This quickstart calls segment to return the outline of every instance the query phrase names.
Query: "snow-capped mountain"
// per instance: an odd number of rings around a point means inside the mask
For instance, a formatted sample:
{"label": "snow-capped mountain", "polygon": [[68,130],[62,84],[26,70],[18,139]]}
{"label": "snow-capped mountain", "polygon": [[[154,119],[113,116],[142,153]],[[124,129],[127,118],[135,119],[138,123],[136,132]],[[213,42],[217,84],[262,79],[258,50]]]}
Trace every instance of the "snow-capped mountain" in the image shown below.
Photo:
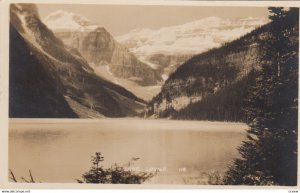
{"label": "snow-capped mountain", "polygon": [[106,74],[112,74],[111,80],[118,78],[126,79],[134,82],[140,85],[145,86],[156,85],[161,79],[160,77],[153,68],[137,59],[135,55],[129,51],[127,47],[117,42],[111,34],[104,28],[93,24],[93,23],[83,16],[61,10],[52,13],[44,19],[45,24],[54,31],[55,35],[61,39],[65,44],[73,48],[77,48],[82,55],[88,62],[98,75],[103,77],[103,66],[108,69]]}
{"label": "snow-capped mountain", "polygon": [[95,29],[100,26],[98,26],[93,24],[90,20],[83,16],[70,12],[62,10],[59,10],[49,14],[43,21],[49,28],[55,31],[91,31]]}
{"label": "snow-capped mountain", "polygon": [[266,23],[268,21],[263,18],[248,18],[232,20],[219,18],[220,17],[209,17],[181,25],[159,28],[161,29],[137,29],[132,31],[127,34],[116,37],[116,40],[124,44],[134,53],[139,57],[144,58],[149,55],[158,54],[172,55],[179,54],[197,54],[212,48],[220,46],[225,42],[229,42],[241,36]]}
{"label": "snow-capped mountain", "polygon": [[[225,121],[246,122],[247,117],[243,109],[245,106],[249,93],[253,92],[252,88],[257,84],[256,80],[261,68],[265,61],[262,61],[261,53],[264,48],[265,43],[270,41],[276,33],[273,27],[279,24],[273,21],[256,29],[245,35],[220,47],[198,54],[194,56],[179,67],[175,72],[171,74],[162,87],[161,92],[153,98],[149,106],[149,114],[153,113],[159,117],[170,117],[173,119],[183,119]],[[295,20],[291,19],[291,24],[287,29],[291,35],[288,37],[292,39],[299,36],[299,22],[296,16]],[[252,18],[239,20],[235,26],[254,26],[260,24],[259,20]],[[286,19],[280,21],[284,23],[289,20],[287,15]],[[298,47],[297,40],[293,44]]]}
{"label": "snow-capped mountain", "polygon": [[137,29],[133,30],[127,34],[116,37],[116,40],[124,44],[142,61],[160,71],[163,80],[166,80],[171,73],[172,73],[181,65],[194,55],[201,53],[212,48],[219,47],[223,44],[231,41],[241,36],[266,23],[268,21],[263,18],[248,18],[232,20],[219,18],[220,17],[210,17],[199,20],[190,22],[180,25],[165,27],[158,29]]}
{"label": "snow-capped mountain", "polygon": [[45,24],[54,31],[55,35],[61,39],[67,45],[77,48],[82,55],[99,76],[104,77],[114,82],[123,86],[131,91],[147,100],[151,98],[155,93],[151,91],[146,97],[139,94],[147,92],[135,92],[138,90],[146,90],[139,87],[152,86],[156,86],[160,87],[163,81],[181,65],[193,56],[215,47],[219,47],[226,42],[229,42],[241,36],[266,23],[268,21],[263,18],[247,18],[232,20],[215,17],[210,17],[199,20],[186,23],[181,25],[165,27],[158,29],[136,29],[122,36],[114,37],[103,27],[99,27],[91,22],[86,17],[65,11],[60,10],[52,13],[44,19]]}
{"label": "snow-capped mountain", "polygon": [[32,4],[11,4],[10,11],[10,57],[9,64],[10,66],[9,79],[10,88],[9,93],[9,113],[11,118],[19,118],[23,117],[28,118],[75,118],[73,117],[86,118],[115,117],[136,116],[144,109],[144,101],[138,98],[133,94],[124,88],[96,75],[94,71],[76,49],[68,47],[59,39],[55,35],[40,19],[36,5]]}

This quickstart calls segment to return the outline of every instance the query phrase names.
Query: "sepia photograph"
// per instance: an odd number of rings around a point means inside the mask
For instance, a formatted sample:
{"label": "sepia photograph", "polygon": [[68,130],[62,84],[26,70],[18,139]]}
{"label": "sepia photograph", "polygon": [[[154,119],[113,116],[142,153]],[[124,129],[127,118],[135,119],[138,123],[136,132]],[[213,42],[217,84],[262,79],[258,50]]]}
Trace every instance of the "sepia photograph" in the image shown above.
{"label": "sepia photograph", "polygon": [[8,156],[7,181],[14,184],[31,183],[100,184],[133,184],[156,185],[207,186],[247,186],[298,187],[298,80],[299,58],[299,8],[295,6],[240,6],[229,6],[164,4],[84,3],[54,3],[9,3],[9,30],[8,83]]}

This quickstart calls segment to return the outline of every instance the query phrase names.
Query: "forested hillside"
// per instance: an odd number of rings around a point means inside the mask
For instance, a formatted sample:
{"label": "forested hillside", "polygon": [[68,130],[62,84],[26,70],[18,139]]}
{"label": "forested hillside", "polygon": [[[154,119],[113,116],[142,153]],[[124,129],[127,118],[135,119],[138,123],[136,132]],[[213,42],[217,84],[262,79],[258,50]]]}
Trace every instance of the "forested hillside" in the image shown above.
{"label": "forested hillside", "polygon": [[[210,94],[202,100],[194,103],[191,103],[186,107],[178,111],[172,112],[172,118],[177,119],[185,119],[206,120],[229,121],[242,122],[247,121],[247,117],[244,113],[243,108],[245,105],[245,100],[250,94],[249,87],[253,86],[258,72],[251,71],[248,76],[243,77],[241,80],[235,83],[231,84],[226,88],[220,90],[213,94]],[[244,92],[240,92],[241,89]]]}
{"label": "forested hillside", "polygon": [[260,55],[263,43],[270,40],[271,29],[275,22],[273,22],[260,27],[232,42],[224,44],[222,47],[213,49],[193,57],[178,68],[169,78],[164,84],[160,93],[154,97],[149,106],[150,114],[160,117],[170,117],[176,119],[194,119],[203,120],[236,121],[248,121],[243,110],[246,98],[251,91],[249,90],[254,83],[258,73],[261,69],[261,59]]}

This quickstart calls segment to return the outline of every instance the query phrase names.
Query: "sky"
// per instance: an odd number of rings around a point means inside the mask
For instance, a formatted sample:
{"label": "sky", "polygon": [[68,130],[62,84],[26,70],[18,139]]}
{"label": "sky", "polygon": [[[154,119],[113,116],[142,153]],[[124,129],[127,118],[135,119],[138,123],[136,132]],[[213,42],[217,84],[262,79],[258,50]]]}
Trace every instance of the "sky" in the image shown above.
{"label": "sky", "polygon": [[92,22],[107,29],[114,36],[125,34],[134,29],[146,28],[157,29],[166,26],[178,25],[212,16],[231,19],[250,17],[268,18],[268,11],[266,7],[214,7],[192,6],[181,6],[147,5],[88,5],[83,4],[79,5],[71,4],[37,4],[41,18],[44,19],[49,14],[58,10],[64,10],[85,16],[87,18]]}

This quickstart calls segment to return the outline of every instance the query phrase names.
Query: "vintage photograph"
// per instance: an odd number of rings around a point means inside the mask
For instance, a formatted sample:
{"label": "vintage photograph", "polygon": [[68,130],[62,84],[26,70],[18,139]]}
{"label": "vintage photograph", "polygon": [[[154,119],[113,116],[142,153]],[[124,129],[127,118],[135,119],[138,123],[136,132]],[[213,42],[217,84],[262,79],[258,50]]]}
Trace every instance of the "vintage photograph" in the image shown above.
{"label": "vintage photograph", "polygon": [[298,128],[298,93],[299,11],[297,7],[214,6],[114,4],[47,4],[11,3],[9,9],[9,112],[8,176],[9,183],[62,183],[105,184],[200,185],[293,186],[297,186]]}

